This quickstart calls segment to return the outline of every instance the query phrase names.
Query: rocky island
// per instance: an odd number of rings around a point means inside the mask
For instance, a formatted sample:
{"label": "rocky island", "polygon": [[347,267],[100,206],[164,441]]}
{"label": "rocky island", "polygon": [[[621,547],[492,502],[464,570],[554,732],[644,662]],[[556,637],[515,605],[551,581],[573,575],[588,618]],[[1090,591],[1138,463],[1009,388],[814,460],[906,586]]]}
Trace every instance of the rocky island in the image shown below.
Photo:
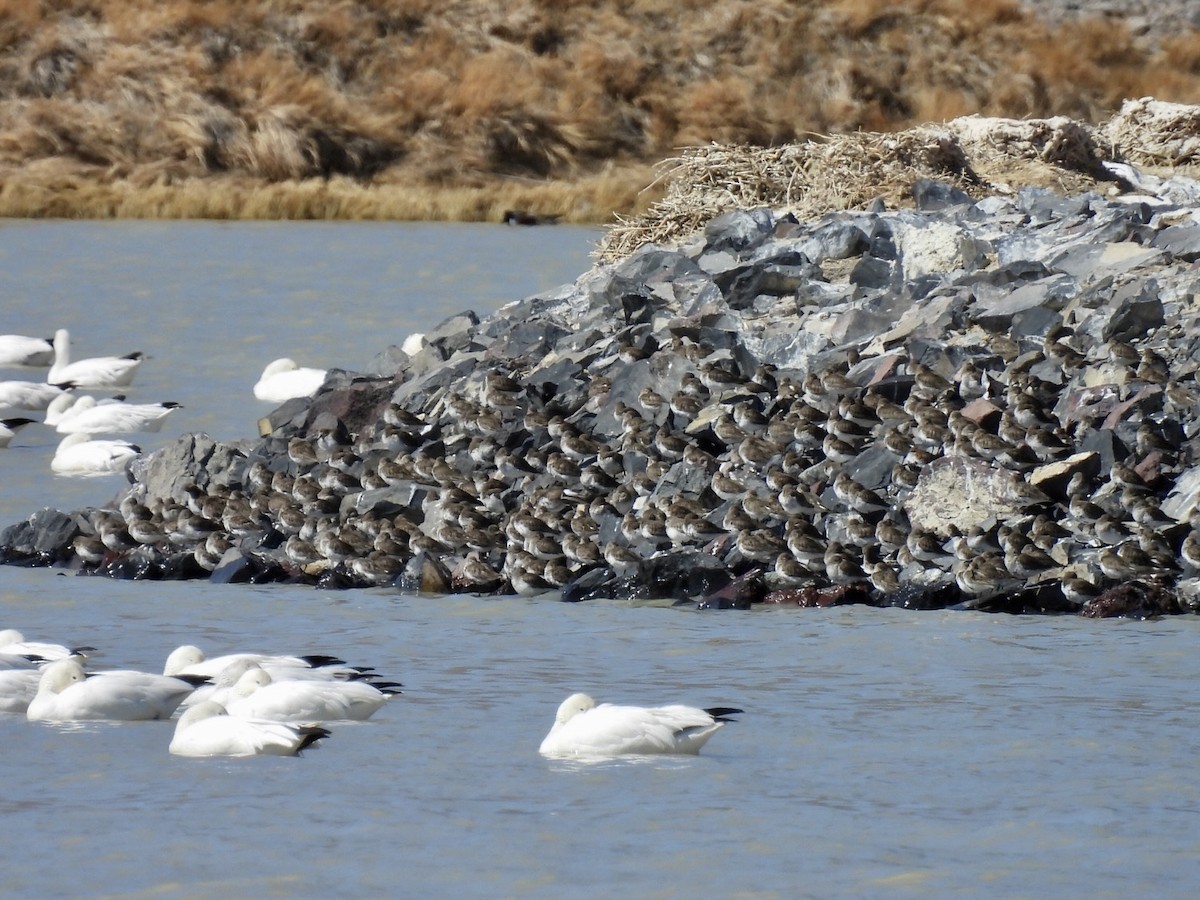
{"label": "rocky island", "polygon": [[[421,592],[544,593],[573,602],[601,596],[742,608],[758,603],[812,606],[858,603],[907,607],[1147,616],[1200,608],[1200,452],[1200,304],[1200,183],[1162,166],[1187,164],[1200,142],[1200,109],[1142,100],[1095,128],[1068,120],[959,120],[893,135],[861,135],[773,150],[704,147],[684,162],[661,203],[645,217],[614,228],[600,252],[605,260],[570,284],[514,302],[485,319],[465,311],[426,334],[420,346],[386,348],[366,373],[333,372],[313,397],[289,401],[262,420],[260,441],[235,444],[193,434],[130,467],[130,487],[108,508],[38,512],[0,532],[0,551],[6,563],[60,566],[118,578],[208,578],[221,582],[295,581],[344,587],[392,585]],[[734,162],[760,172],[758,179],[726,177]],[[994,164],[1000,157],[1021,179],[1001,183]]]}

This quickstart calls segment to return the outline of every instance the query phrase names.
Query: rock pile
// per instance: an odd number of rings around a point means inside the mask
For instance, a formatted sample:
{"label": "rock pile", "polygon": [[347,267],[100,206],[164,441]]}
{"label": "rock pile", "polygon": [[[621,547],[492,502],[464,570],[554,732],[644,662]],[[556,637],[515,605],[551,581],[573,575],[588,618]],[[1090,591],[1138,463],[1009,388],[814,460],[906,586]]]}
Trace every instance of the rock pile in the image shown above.
{"label": "rock pile", "polygon": [[755,602],[818,605],[858,602],[909,607],[1147,615],[1186,611],[1196,605],[1200,550],[1199,384],[1200,185],[1183,179],[1158,181],[1123,172],[1151,194],[1062,196],[1040,188],[976,201],[948,183],[923,179],[913,186],[915,209],[836,212],[806,222],[762,208],[728,212],[678,246],[650,246],[481,320],[468,312],[442,324],[414,356],[392,347],[377,359],[374,374],[335,373],[316,398],[290,401],[264,420],[262,441],[239,447],[192,435],[141,463],[116,508],[41,513],[0,533],[7,561],[64,564],[118,577],[209,577],[222,581],[300,580],[338,585],[395,585],[427,591],[560,592],[565,600],[610,596],[744,606]]}

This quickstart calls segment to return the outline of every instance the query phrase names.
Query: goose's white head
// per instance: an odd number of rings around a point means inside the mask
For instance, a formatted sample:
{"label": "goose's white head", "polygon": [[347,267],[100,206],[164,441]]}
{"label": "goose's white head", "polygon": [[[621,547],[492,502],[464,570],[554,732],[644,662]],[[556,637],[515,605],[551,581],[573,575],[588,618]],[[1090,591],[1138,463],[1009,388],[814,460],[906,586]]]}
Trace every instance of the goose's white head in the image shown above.
{"label": "goose's white head", "polygon": [[39,693],[61,693],[72,685],[84,681],[87,676],[82,665],[77,659],[69,657],[50,663],[43,668],[39,684]]}
{"label": "goose's white head", "polygon": [[209,718],[228,715],[227,709],[219,703],[211,700],[206,700],[195,704],[187,708],[180,717],[176,725],[176,731],[184,729],[194,722]]}
{"label": "goose's white head", "polygon": [[164,675],[176,675],[184,671],[191,666],[204,662],[206,658],[202,650],[192,645],[182,645],[171,652],[167,658],[164,668]]}
{"label": "goose's white head", "polygon": [[556,714],[555,723],[558,727],[563,725],[577,715],[595,708],[596,704],[593,698],[583,693],[574,693],[561,703]]}
{"label": "goose's white head", "polygon": [[271,676],[262,667],[255,667],[244,672],[238,679],[232,691],[235,695],[241,697],[249,696],[260,688],[264,687],[272,682]]}

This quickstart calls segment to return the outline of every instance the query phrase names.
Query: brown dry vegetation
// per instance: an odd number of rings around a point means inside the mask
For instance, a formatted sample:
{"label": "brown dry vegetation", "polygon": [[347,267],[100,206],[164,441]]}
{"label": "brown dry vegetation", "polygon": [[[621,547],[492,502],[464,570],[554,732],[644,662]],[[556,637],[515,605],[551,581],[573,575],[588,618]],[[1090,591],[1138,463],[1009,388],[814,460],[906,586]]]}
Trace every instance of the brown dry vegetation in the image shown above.
{"label": "brown dry vegetation", "polygon": [[307,0],[0,0],[0,215],[57,216],[497,219],[506,207],[565,213],[566,220],[596,222],[644,210],[658,195],[650,189],[654,163],[711,142],[777,147],[815,133],[890,131],[970,113],[1015,117],[1063,115],[1095,123],[1115,111],[1124,98],[1150,95],[1183,103],[1200,103],[1200,34],[1180,33],[1156,45],[1133,37],[1120,23],[1081,20],[1051,30],[1013,0],[592,0],[510,0]]}

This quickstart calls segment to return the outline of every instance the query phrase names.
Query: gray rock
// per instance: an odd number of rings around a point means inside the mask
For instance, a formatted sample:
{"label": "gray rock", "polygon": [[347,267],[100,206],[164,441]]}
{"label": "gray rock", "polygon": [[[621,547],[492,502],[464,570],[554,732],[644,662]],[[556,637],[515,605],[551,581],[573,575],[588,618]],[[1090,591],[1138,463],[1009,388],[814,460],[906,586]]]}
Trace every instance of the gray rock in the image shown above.
{"label": "gray rock", "polygon": [[913,526],[949,537],[951,525],[964,535],[988,520],[1002,522],[1011,521],[1048,501],[1048,497],[1017,474],[979,461],[951,457],[936,460],[922,471],[916,487],[905,503],[904,508]]}

